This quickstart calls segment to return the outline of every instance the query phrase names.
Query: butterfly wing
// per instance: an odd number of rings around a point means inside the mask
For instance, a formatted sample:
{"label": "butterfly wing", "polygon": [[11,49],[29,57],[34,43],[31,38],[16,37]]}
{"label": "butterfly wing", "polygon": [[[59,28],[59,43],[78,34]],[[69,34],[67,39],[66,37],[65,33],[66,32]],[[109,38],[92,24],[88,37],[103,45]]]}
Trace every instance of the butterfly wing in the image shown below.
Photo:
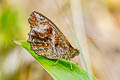
{"label": "butterfly wing", "polygon": [[78,51],[72,47],[66,38],[63,34],[56,26],[53,22],[46,17],[39,13],[34,11],[30,16],[30,18],[28,20],[30,24],[31,30],[29,33],[29,37],[28,42],[30,42],[31,46],[31,49],[37,54],[41,56],[44,56],[50,59],[56,59],[61,58],[68,59],[74,57],[76,55],[78,55]]}

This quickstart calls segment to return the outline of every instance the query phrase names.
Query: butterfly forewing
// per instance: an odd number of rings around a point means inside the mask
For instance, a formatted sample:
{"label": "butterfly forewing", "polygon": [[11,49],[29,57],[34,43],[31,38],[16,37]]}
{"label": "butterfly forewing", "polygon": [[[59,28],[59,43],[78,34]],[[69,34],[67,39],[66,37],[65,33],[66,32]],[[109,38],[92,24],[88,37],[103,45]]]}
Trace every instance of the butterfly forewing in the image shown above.
{"label": "butterfly forewing", "polygon": [[57,59],[61,58],[68,59],[72,58],[77,55],[79,54],[77,49],[74,49],[63,34],[56,26],[55,24],[46,17],[39,13],[34,11],[30,16],[30,18],[28,20],[30,24],[31,29],[29,33],[29,37],[28,41],[31,45],[31,49],[37,54],[40,56],[44,56],[50,59]]}

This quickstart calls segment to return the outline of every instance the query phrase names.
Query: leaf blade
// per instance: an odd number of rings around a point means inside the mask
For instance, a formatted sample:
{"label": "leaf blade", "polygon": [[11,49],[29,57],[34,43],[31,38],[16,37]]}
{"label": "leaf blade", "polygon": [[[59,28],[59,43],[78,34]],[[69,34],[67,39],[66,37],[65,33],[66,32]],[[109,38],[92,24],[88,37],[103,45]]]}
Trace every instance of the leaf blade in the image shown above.
{"label": "leaf blade", "polygon": [[[27,42],[22,41],[20,42],[16,41],[15,43],[17,43],[17,44],[22,46],[35,58],[38,62],[39,63],[40,63],[43,68],[56,80],[90,80],[88,76],[90,76],[89,74],[77,65],[73,63],[72,66],[73,64],[73,71],[70,70],[70,65],[69,61],[63,60],[61,60],[54,66],[51,65],[53,64],[57,61],[55,60],[51,60],[46,58],[42,56],[38,56],[38,55],[34,53],[35,52],[30,49],[30,44]],[[91,76],[92,77],[92,80],[97,80],[95,77]]]}

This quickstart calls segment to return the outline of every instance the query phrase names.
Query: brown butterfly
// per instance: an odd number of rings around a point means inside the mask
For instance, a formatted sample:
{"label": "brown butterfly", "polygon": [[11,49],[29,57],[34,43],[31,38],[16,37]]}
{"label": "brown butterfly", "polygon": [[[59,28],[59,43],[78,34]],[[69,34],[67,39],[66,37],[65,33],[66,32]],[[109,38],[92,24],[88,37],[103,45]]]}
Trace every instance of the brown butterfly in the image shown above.
{"label": "brown butterfly", "polygon": [[79,55],[79,54],[78,50],[73,48],[69,42],[63,34],[57,27],[53,22],[46,17],[39,13],[35,11],[33,12],[32,12],[28,20],[30,24],[31,29],[29,33],[29,37],[28,41],[31,45],[31,50],[33,50],[37,55],[47,57],[45,58],[52,59],[56,59],[58,60],[62,58],[63,59],[67,59],[65,60],[69,59],[69,60],[74,57],[78,55]]}

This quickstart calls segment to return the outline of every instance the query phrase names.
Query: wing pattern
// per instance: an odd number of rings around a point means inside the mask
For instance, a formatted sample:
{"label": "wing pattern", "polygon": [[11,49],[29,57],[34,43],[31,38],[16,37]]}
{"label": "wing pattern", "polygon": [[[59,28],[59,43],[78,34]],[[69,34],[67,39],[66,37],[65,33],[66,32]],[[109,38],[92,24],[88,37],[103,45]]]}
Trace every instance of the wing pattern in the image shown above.
{"label": "wing pattern", "polygon": [[37,55],[47,57],[45,58],[54,59],[60,59],[58,58],[68,59],[72,58],[77,55],[79,55],[79,54],[78,50],[73,48],[66,38],[63,34],[56,26],[53,22],[46,17],[39,13],[35,11],[30,15],[30,18],[28,20],[30,24],[31,29],[29,33],[29,37],[28,41],[31,45],[31,50],[33,50]]}

